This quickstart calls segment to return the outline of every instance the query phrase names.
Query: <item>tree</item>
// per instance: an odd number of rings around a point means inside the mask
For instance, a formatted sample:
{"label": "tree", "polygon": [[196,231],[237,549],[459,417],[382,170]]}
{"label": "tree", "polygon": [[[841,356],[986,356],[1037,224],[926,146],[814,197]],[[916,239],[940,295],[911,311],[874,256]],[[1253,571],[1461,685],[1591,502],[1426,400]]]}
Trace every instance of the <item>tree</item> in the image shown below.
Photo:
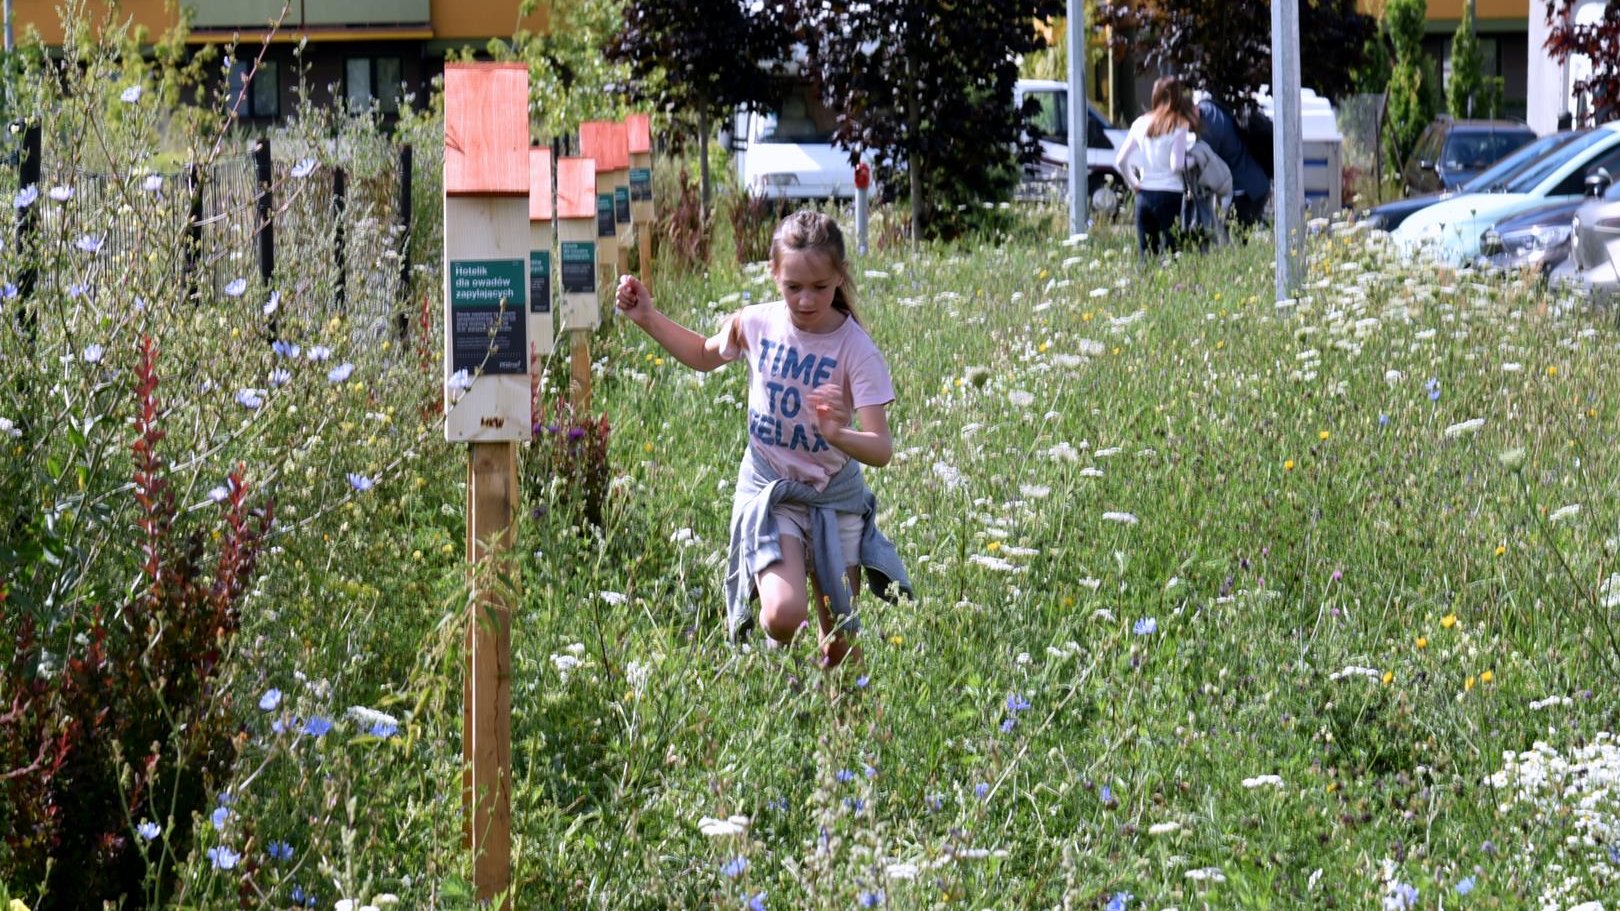
{"label": "tree", "polygon": [[1595,23],[1575,24],[1573,13],[1578,0],[1544,0],[1545,12],[1551,30],[1545,46],[1555,60],[1566,62],[1571,55],[1584,55],[1592,64],[1591,74],[1573,83],[1572,90],[1578,94],[1584,93],[1589,99],[1593,123],[1602,123],[1620,116],[1620,4],[1611,0],[1603,8],[1602,18]]}
{"label": "tree", "polygon": [[635,100],[655,103],[670,112],[696,115],[698,124],[703,206],[707,211],[711,196],[708,163],[708,142],[711,118],[741,106],[762,105],[776,99],[781,64],[788,59],[791,34],[786,24],[791,17],[779,9],[757,4],[747,8],[738,0],[687,0],[678,4],[660,0],[628,0],[622,11],[622,25],[606,48],[607,59],[627,66],[630,76],[626,89]]}
{"label": "tree", "polygon": [[486,49],[494,60],[520,60],[528,64],[533,118],[542,138],[574,134],[582,121],[621,117],[624,112],[623,95],[610,90],[625,80],[624,68],[606,59],[601,51],[619,23],[621,0],[522,0],[518,8],[519,22],[543,6],[549,27],[541,33],[518,29],[510,42],[494,38]]}
{"label": "tree", "polygon": [[1424,53],[1421,45],[1427,12],[1426,0],[1390,0],[1385,8],[1382,26],[1394,51],[1394,61],[1386,95],[1385,146],[1390,161],[1398,163],[1407,159],[1421,134],[1438,110],[1438,83],[1433,62]]}
{"label": "tree", "polygon": [[1475,29],[1473,0],[1466,0],[1462,20],[1453,38],[1451,74],[1446,86],[1447,111],[1454,117],[1496,117],[1500,111],[1501,93],[1501,77],[1484,77],[1483,72],[1483,59]]}
{"label": "tree", "polygon": [[[1098,24],[1113,28],[1115,55],[1138,54],[1149,68],[1178,75],[1185,83],[1206,91],[1234,109],[1250,108],[1254,91],[1271,82],[1270,5],[1262,2],[1231,3],[1227,0],[1165,0],[1149,3],[1138,0],[1098,3]],[[1302,0],[1300,8],[1301,83],[1330,98],[1341,98],[1352,92],[1352,73],[1362,62],[1369,38],[1376,32],[1375,20],[1355,10],[1355,0]]]}
{"label": "tree", "polygon": [[856,157],[870,150],[879,179],[892,186],[903,166],[908,180],[914,238],[950,236],[963,230],[983,203],[1007,199],[1019,177],[1015,152],[1025,118],[1011,104],[1020,56],[1046,46],[1034,25],[1063,13],[1064,0],[896,0],[880,4],[854,0],[802,3],[804,47],[829,109],[839,112],[836,139]]}

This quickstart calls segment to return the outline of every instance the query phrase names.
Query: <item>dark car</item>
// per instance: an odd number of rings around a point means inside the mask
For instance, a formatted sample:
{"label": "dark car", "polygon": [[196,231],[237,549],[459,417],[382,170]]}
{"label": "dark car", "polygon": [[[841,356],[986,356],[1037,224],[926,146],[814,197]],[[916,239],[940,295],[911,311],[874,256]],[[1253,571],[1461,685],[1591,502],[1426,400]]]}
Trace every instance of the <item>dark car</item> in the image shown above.
{"label": "dark car", "polygon": [[1571,253],[1565,267],[1559,273],[1569,276],[1595,300],[1609,302],[1620,300],[1620,183],[1614,182],[1608,173],[1599,173],[1588,178],[1589,195],[1572,218]]}
{"label": "dark car", "polygon": [[1481,257],[1489,267],[1511,271],[1534,270],[1544,278],[1568,257],[1571,247],[1572,218],[1585,199],[1578,197],[1542,205],[1503,220],[1484,232],[1481,241]]}
{"label": "dark car", "polygon": [[1497,190],[1514,176],[1534,162],[1560,148],[1587,131],[1580,130],[1553,133],[1523,145],[1453,192],[1432,193],[1396,200],[1370,208],[1360,218],[1375,228],[1392,231],[1409,216],[1427,207],[1459,193],[1490,192]]}
{"label": "dark car", "polygon": [[1407,195],[1454,190],[1518,148],[1536,139],[1536,133],[1524,123],[1507,120],[1456,120],[1442,116],[1426,128],[1402,170],[1402,178]]}

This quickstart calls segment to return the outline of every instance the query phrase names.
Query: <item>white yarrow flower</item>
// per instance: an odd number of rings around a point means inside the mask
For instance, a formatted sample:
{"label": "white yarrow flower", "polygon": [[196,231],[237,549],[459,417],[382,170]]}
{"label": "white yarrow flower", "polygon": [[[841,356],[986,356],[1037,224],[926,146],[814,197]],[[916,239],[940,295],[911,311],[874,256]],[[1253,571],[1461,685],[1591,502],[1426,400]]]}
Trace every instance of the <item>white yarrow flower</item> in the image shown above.
{"label": "white yarrow flower", "polygon": [[1263,786],[1271,786],[1281,788],[1284,784],[1283,780],[1280,776],[1267,774],[1243,779],[1241,784],[1248,789],[1252,789]]}
{"label": "white yarrow flower", "polygon": [[1178,822],[1172,821],[1168,821],[1151,825],[1148,829],[1148,834],[1153,836],[1169,834],[1179,830],[1181,826]]}
{"label": "white yarrow flower", "polygon": [[1444,435],[1448,438],[1454,438],[1473,433],[1477,431],[1484,426],[1485,422],[1483,418],[1476,418],[1448,426],[1444,431]]}
{"label": "white yarrow flower", "polygon": [[610,605],[617,606],[627,603],[628,598],[626,594],[613,591],[600,591],[599,596]]}
{"label": "white yarrow flower", "polygon": [[1110,511],[1103,513],[1102,518],[1107,521],[1111,521],[1123,524],[1130,525],[1138,524],[1139,518],[1129,512]]}
{"label": "white yarrow flower", "polygon": [[734,815],[724,819],[719,819],[704,817],[699,821],[700,832],[706,836],[713,837],[727,837],[740,835],[746,832],[749,822],[748,816]]}
{"label": "white yarrow flower", "polygon": [[1013,390],[1008,393],[1008,399],[1010,403],[1019,408],[1026,408],[1033,404],[1035,400],[1035,396],[1030,392],[1022,390]]}
{"label": "white yarrow flower", "polygon": [[1580,513],[1581,508],[1580,504],[1570,504],[1559,508],[1551,513],[1549,517],[1549,522],[1555,524],[1574,517]]}

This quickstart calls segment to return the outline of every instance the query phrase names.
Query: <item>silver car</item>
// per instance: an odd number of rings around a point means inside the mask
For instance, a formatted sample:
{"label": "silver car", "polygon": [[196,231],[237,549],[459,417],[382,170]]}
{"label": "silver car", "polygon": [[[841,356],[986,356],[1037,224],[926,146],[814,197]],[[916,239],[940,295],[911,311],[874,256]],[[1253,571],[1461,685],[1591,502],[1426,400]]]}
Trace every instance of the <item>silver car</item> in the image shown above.
{"label": "silver car", "polygon": [[1608,174],[1602,173],[1589,178],[1589,198],[1576,212],[1572,221],[1572,247],[1569,261],[1573,271],[1567,274],[1577,285],[1586,289],[1595,301],[1612,302],[1620,299],[1620,184],[1613,183]]}

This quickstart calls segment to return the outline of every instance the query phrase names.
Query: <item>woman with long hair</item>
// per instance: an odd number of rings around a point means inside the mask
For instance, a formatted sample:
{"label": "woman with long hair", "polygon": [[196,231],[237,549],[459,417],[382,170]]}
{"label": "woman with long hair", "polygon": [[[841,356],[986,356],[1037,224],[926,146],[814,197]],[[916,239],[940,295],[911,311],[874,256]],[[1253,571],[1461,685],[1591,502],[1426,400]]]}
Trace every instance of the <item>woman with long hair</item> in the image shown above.
{"label": "woman with long hair", "polygon": [[1189,94],[1177,76],[1163,76],[1154,83],[1151,96],[1152,109],[1133,122],[1126,140],[1116,154],[1116,168],[1124,175],[1136,197],[1136,219],[1139,249],[1143,256],[1175,251],[1185,188],[1182,174],[1197,125],[1197,113]]}

